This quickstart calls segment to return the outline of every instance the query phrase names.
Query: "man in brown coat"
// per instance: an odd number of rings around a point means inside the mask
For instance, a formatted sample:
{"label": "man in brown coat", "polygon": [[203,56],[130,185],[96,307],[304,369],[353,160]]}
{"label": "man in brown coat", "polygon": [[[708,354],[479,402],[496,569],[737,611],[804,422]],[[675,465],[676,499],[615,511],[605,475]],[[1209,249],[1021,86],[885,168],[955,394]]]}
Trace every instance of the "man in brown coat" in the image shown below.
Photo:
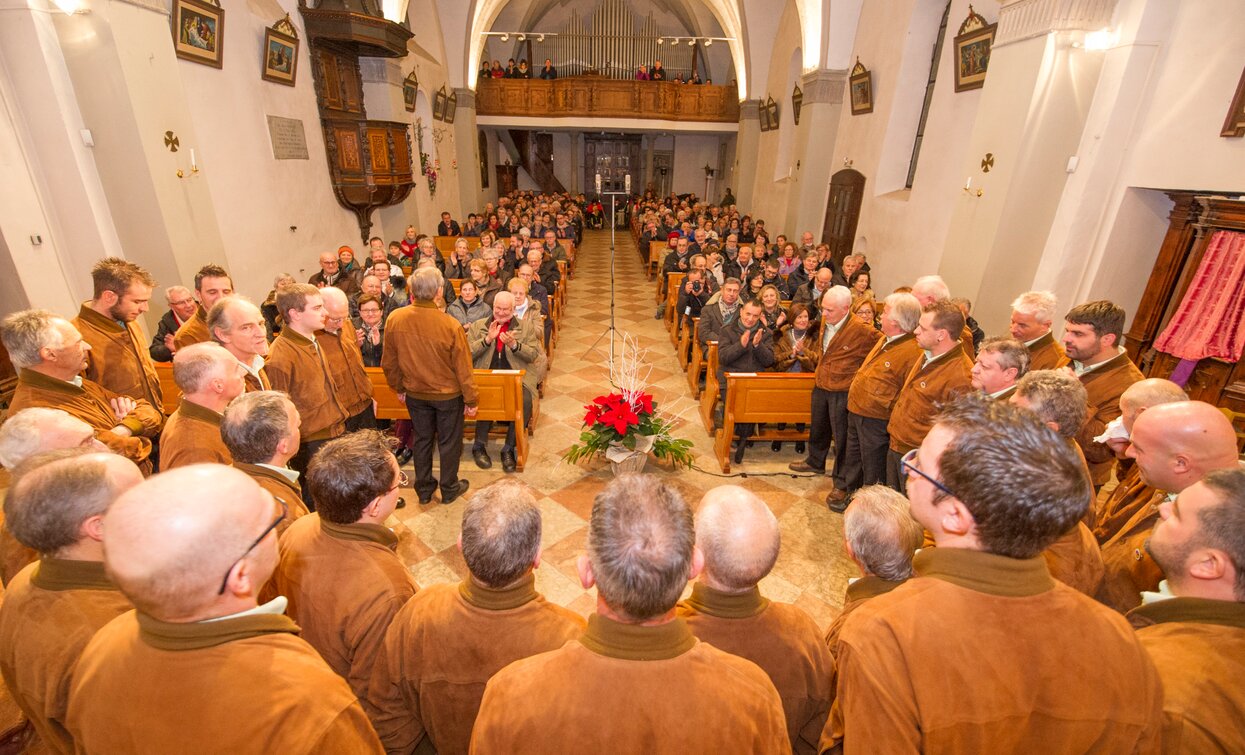
{"label": "man in brown coat", "polygon": [[35,455],[20,466],[5,502],[6,523],[19,542],[43,554],[39,560],[23,569],[8,586],[0,610],[0,671],[8,688],[47,746],[56,752],[72,752],[75,746],[65,727],[69,681],[84,645],[100,627],[131,608],[130,603],[115,587],[104,571],[102,517],[114,498],[142,481],[142,474],[132,462],[114,454],[70,449]]}
{"label": "man in brown coat", "polygon": [[889,424],[890,443],[887,457],[886,484],[902,492],[907,481],[900,468],[900,460],[904,454],[918,447],[932,426],[935,414],[941,406],[971,391],[971,376],[972,360],[964,351],[963,342],[954,335],[964,328],[964,317],[960,308],[949,301],[938,301],[924,308],[915,333],[915,340],[924,353],[914,364],[896,398]]}
{"label": "man in brown coat", "polygon": [[1163,715],[1163,752],[1172,753],[1245,752],[1245,691],[1240,680],[1245,677],[1245,538],[1245,471],[1238,469],[1213,471],[1181,493],[1175,501],[1165,501],[1147,547],[1167,577],[1163,593],[1147,593],[1145,603],[1129,614],[1141,643],[1155,663],[1164,688]]}
{"label": "man in brown coat", "polygon": [[470,575],[458,584],[439,584],[422,589],[395,615],[376,660],[365,706],[387,751],[405,753],[432,748],[443,755],[466,754],[486,683],[496,673],[514,661],[561,647],[581,634],[586,623],[578,614],[549,602],[536,591],[534,570],[540,565],[541,515],[533,492],[513,479],[505,478],[474,494],[463,511],[459,546]]}
{"label": "man in brown coat", "polygon": [[95,298],[82,304],[78,316],[71,321],[91,348],[84,377],[115,393],[137,400],[144,400],[157,409],[163,408],[163,399],[159,379],[147,348],[146,339],[137,320],[146,311],[155,282],[147,271],[132,263],[113,257],[99,261],[91,271]]}
{"label": "man in brown coat", "polygon": [[396,551],[398,538],[384,523],[395,510],[402,474],[384,436],[376,430],[363,430],[330,441],[317,452],[306,474],[317,512],[293,523],[280,539],[280,561],[273,576],[274,591],[290,600],[286,613],[302,627],[302,635],[349,685],[359,699],[365,701],[374,661],[392,617],[416,591],[416,585]]}
{"label": "man in brown coat", "polygon": [[191,344],[211,340],[211,335],[207,326],[207,314],[219,299],[233,294],[233,284],[227,272],[221,266],[210,264],[201,268],[195,276],[195,288],[199,306],[194,316],[180,327],[174,337],[174,350],[182,348]]}
{"label": "man in brown coat", "polygon": [[1030,354],[1029,370],[1052,369],[1060,365],[1066,356],[1062,347],[1052,334],[1052,324],[1057,303],[1055,295],[1048,291],[1030,291],[1019,296],[1012,303],[1012,311],[1009,328],[1011,337],[1025,344]]}
{"label": "man in brown coat", "polygon": [[276,530],[281,536],[295,520],[310,513],[302,499],[298,472],[286,466],[297,452],[300,444],[298,411],[285,394],[277,391],[252,391],[237,397],[224,411],[220,427],[221,437],[233,460],[233,466],[245,473],[271,494],[278,504],[286,506],[287,515]]}
{"label": "man in brown coat", "polygon": [[134,461],[146,473],[150,472],[151,439],[159,433],[165,418],[160,410],[142,399],[137,400],[117,394],[81,377],[90,347],[70,322],[44,310],[27,310],[12,314],[0,321],[0,337],[18,374],[18,382],[8,409],[11,414],[30,407],[45,407],[61,409],[92,426],[97,439],[113,451]]}
{"label": "man in brown coat", "polygon": [[1009,338],[992,337],[984,340],[977,354],[970,374],[972,388],[995,400],[1009,400],[1016,390],[1016,382],[1029,371],[1029,352],[1021,342]]}
{"label": "man in brown coat", "polygon": [[720,486],[704,494],[695,517],[696,542],[704,557],[704,567],[690,597],[680,603],[677,611],[700,641],[756,663],[768,674],[782,701],[791,748],[798,753],[814,753],[833,698],[834,662],[813,618],[794,605],[771,601],[762,595],[757,584],[770,572],[778,556],[780,544],[779,522],[763,500],[738,486]]}
{"label": "man in brown coat", "polygon": [[316,333],[317,344],[322,348],[337,390],[337,396],[347,415],[345,427],[347,433],[361,429],[372,429],[376,428],[375,407],[372,385],[365,371],[358,338],[353,324],[350,319],[349,302],[344,292],[334,287],[326,287],[320,290],[324,302],[325,322],[324,327]]}
{"label": "man in brown coat", "polygon": [[298,634],[298,626],[283,614],[284,598],[260,605],[256,597],[278,561],[275,529],[285,510],[244,473],[219,465],[193,465],[157,475],[122,495],[104,516],[106,571],[136,608],[104,626],[87,645],[75,669],[65,724],[80,751],[108,755],[183,752],[238,752],[375,753],[384,752],[353,693]]}
{"label": "man in brown coat", "polygon": [[[936,275],[929,275],[918,278],[913,284],[911,294],[916,297],[923,309],[928,307],[937,302],[950,302],[951,298],[949,287],[941,277]],[[965,321],[960,330],[958,338],[963,348],[964,353],[971,363],[976,357],[972,332],[967,323],[967,315],[962,308],[961,313]]]}
{"label": "man in brown coat", "polygon": [[[1082,516],[1089,491],[1080,462],[1066,442],[1031,413],[1009,404],[970,394],[945,409],[919,447],[903,459],[913,517],[932,534],[937,547],[922,550],[913,561],[917,577],[853,611],[840,633],[837,696],[821,745],[823,752],[839,744],[848,752],[1149,752],[1157,748],[1163,692],[1155,670],[1124,618],[1051,578],[1040,553]],[[1112,684],[1090,685],[1086,680],[1106,678]]]}
{"label": "man in brown coat", "polygon": [[880,338],[878,332],[851,315],[851,293],[845,286],[833,286],[821,296],[820,357],[818,361],[811,398],[811,423],[807,458],[790,464],[791,470],[803,472],[823,472],[832,443],[834,447],[832,476],[834,487],[827,496],[826,503],[838,512],[846,507],[846,500],[852,491],[849,483],[848,464],[848,394],[853,378]]}
{"label": "man in brown coat", "polygon": [[588,554],[580,556],[578,570],[585,589],[597,586],[597,608],[583,636],[557,650],[512,663],[496,674],[486,687],[471,739],[471,753],[642,752],[718,753],[722,752],[791,753],[780,697],[765,672],[756,665],[697,640],[674,609],[687,581],[701,572],[702,554],[694,544],[693,514],[676,491],[653,476],[630,474],[614,479],[594,500],[588,535]]}
{"label": "man in brown coat", "polygon": [[1115,460],[1111,450],[1105,443],[1097,442],[1093,439],[1103,433],[1110,421],[1120,416],[1119,398],[1128,387],[1144,378],[1121,346],[1125,316],[1123,309],[1104,299],[1076,306],[1067,313],[1063,340],[1066,356],[1060,366],[1069,366],[1087,388],[1089,399],[1089,416],[1076,438],[1090,466],[1091,476],[1096,492],[1110,479]]}
{"label": "man in brown coat", "polygon": [[1235,468],[1239,465],[1235,433],[1230,421],[1215,407],[1199,400],[1164,404],[1150,408],[1135,419],[1127,456],[1135,460],[1143,482],[1161,492],[1151,499],[1152,505],[1140,508],[1126,524],[1101,546],[1106,573],[1102,586],[1097,596],[1099,600],[1123,613],[1141,604],[1141,592],[1157,589],[1162,574],[1145,549],[1145,544],[1159,518],[1158,505],[1170,500],[1214,470]]}
{"label": "man in brown coat", "polygon": [[246,298],[239,295],[232,295],[218,300],[208,313],[206,321],[212,340],[224,347],[242,365],[246,372],[244,376],[247,391],[268,390],[272,387],[264,368],[265,358],[269,352],[265,323],[261,310]]}
{"label": "man in brown coat", "polygon": [[180,405],[169,418],[161,438],[161,469],[166,470],[198,463],[230,464],[233,460],[221,438],[220,427],[223,412],[232,400],[245,391],[244,368],[231,354],[218,344],[210,341],[185,346],[174,355],[173,374],[175,382],[182,393]]}

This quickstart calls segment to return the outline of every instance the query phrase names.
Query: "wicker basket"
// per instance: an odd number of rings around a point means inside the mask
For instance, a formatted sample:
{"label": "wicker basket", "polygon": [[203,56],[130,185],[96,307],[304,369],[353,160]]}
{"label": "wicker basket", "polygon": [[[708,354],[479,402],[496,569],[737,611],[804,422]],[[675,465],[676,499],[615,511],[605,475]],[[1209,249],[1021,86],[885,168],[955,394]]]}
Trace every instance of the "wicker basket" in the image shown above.
{"label": "wicker basket", "polygon": [[615,476],[633,472],[637,473],[642,472],[646,464],[648,457],[648,452],[634,452],[621,462],[611,462],[612,471]]}

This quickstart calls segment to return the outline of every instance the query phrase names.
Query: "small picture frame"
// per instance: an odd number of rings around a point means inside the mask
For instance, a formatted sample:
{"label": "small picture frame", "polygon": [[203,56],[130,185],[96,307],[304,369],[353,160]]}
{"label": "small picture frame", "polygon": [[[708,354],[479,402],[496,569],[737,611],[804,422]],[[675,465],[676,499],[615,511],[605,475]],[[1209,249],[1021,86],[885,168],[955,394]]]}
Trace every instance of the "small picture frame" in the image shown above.
{"label": "small picture frame", "polygon": [[457,97],[456,92],[451,92],[447,98],[446,105],[443,115],[444,122],[453,125],[456,113]]}
{"label": "small picture frame", "polygon": [[261,79],[289,86],[295,86],[296,80],[299,42],[296,31],[287,15],[265,30]]}
{"label": "small picture frame", "polygon": [[765,130],[773,130],[778,129],[780,125],[777,102],[771,97],[767,97],[767,100],[764,106],[765,116],[764,116],[767,127]]}
{"label": "small picture frame", "polygon": [[873,109],[873,98],[871,74],[858,60],[850,73],[849,85],[851,112],[852,116],[871,113]]}
{"label": "small picture frame", "polygon": [[446,89],[443,85],[435,94],[434,99],[433,116],[434,120],[443,121],[448,100]]}
{"label": "small picture frame", "polygon": [[1243,70],[1242,75],[1231,103],[1229,111],[1220,135],[1224,137],[1240,137],[1245,136],[1245,70]]}
{"label": "small picture frame", "polygon": [[996,24],[986,24],[985,19],[974,11],[970,4],[968,17],[960,27],[958,35],[954,38],[955,72],[955,93],[983,88],[989,63],[991,49],[997,26]]}
{"label": "small picture frame", "polygon": [[223,68],[223,40],[224,10],[210,0],[173,0],[171,16],[171,27],[176,57],[186,60],[218,68]]}
{"label": "small picture frame", "polygon": [[404,107],[407,112],[414,112],[416,108],[416,102],[418,90],[418,81],[416,72],[412,71],[406,78],[403,85]]}

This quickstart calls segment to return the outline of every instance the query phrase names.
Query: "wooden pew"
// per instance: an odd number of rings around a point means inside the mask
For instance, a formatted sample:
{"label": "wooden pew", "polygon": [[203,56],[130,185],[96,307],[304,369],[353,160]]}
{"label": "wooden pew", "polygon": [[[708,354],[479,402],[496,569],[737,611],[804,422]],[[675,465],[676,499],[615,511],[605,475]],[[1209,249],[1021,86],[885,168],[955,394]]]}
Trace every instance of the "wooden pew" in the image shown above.
{"label": "wooden pew", "polygon": [[[725,400],[722,426],[716,433],[714,446],[717,459],[724,474],[731,471],[731,448],[736,432],[736,425],[741,423],[768,424],[766,428],[758,428],[749,439],[757,441],[808,441],[810,432],[791,429],[794,424],[804,423],[807,428],[811,423],[810,398],[815,379],[815,373],[726,373]],[[786,423],[790,429],[777,430],[778,423]]]}
{"label": "wooden pew", "polygon": [[[458,236],[434,236],[434,242],[437,249],[442,253],[443,257],[448,257],[450,252],[452,252]],[[480,245],[480,237],[476,236],[464,236],[463,238],[468,242],[468,251],[475,251]]]}
{"label": "wooden pew", "polygon": [[719,398],[719,389],[717,373],[718,361],[718,345],[716,341],[708,341],[705,362],[706,367],[705,378],[705,388],[700,394],[700,414],[707,433],[712,437],[715,427],[714,414]]}
{"label": "wooden pew", "polygon": [[668,243],[663,241],[652,241],[649,245],[649,250],[647,266],[649,279],[652,280],[660,270],[664,261],[665,256],[669,251]]}
{"label": "wooden pew", "polygon": [[665,325],[670,335],[672,345],[677,344],[678,335],[675,324],[682,318],[675,317],[680,289],[686,276],[686,272],[666,273],[666,290],[664,316]]}
{"label": "wooden pew", "polygon": [[689,319],[680,315],[679,321],[682,323],[679,329],[679,336],[676,348],[680,367],[685,372],[690,362],[690,348],[694,331],[699,322],[699,318],[693,318]]}
{"label": "wooden pew", "polygon": [[170,415],[178,408],[181,398],[181,392],[173,379],[173,366],[171,362],[154,362],[162,394],[163,405],[162,410],[165,415]]}
{"label": "wooden pew", "polygon": [[686,369],[686,375],[690,391],[694,398],[699,398],[701,394],[699,383],[700,377],[704,372],[706,354],[700,343],[698,335],[701,318],[694,318],[693,323],[689,360]]}
{"label": "wooden pew", "polygon": [[[497,422],[517,422],[520,429],[523,425],[522,380],[525,373],[521,370],[489,370],[475,369],[474,378],[479,394],[477,420],[491,420]],[[390,388],[381,369],[368,367],[366,371],[372,386],[377,408],[377,419],[410,419],[405,403],[398,400],[397,394]],[[537,410],[534,402],[532,420],[526,432],[516,431],[516,458],[518,471],[523,471],[529,451],[528,437],[537,418]],[[504,428],[495,428],[494,432],[506,433]],[[466,424],[474,424],[469,419]]]}

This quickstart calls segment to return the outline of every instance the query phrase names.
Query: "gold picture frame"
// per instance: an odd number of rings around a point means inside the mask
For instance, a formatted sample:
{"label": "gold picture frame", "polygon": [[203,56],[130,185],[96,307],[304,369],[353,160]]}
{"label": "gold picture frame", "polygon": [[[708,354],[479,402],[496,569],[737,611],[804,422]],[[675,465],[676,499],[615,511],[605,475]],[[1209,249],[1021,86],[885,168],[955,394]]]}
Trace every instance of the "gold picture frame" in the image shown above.
{"label": "gold picture frame", "polygon": [[299,42],[296,31],[287,15],[265,30],[261,76],[263,80],[293,87],[296,83]]}
{"label": "gold picture frame", "polygon": [[1220,135],[1224,137],[1240,137],[1245,136],[1245,70],[1243,70],[1242,75],[1231,103],[1229,111]]}
{"label": "gold picture frame", "polygon": [[407,112],[414,112],[416,108],[416,102],[418,90],[418,80],[416,72],[412,71],[406,78],[403,85],[404,107]]}
{"label": "gold picture frame", "polygon": [[849,88],[851,111],[852,116],[870,113],[873,111],[874,103],[871,74],[857,59],[856,63],[851,72],[849,79]]}
{"label": "gold picture frame", "polygon": [[174,0],[171,15],[171,31],[177,58],[219,68],[223,68],[224,9],[209,0]]}
{"label": "gold picture frame", "polygon": [[954,40],[955,70],[955,93],[983,88],[988,68],[991,49],[998,24],[987,24],[984,18],[975,12],[970,4],[968,15]]}

